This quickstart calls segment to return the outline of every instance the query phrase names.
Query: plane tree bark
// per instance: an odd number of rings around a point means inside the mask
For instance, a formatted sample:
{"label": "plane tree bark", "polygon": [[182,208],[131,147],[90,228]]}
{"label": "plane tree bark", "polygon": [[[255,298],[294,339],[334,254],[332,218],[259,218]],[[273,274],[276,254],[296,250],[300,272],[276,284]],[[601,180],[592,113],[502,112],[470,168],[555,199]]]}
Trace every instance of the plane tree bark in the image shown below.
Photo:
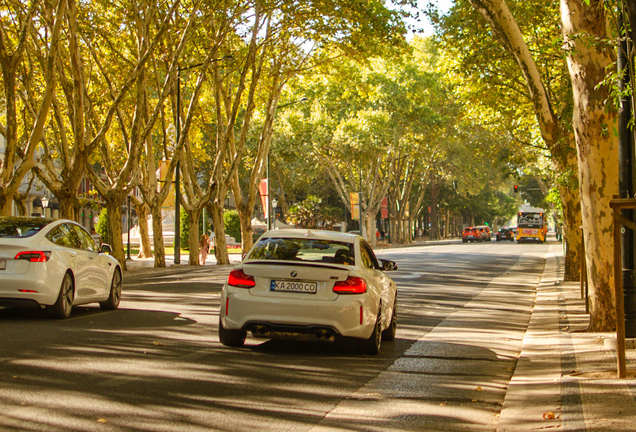
{"label": "plane tree bark", "polygon": [[607,40],[608,34],[606,13],[602,1],[561,0],[561,14],[564,40],[568,55],[568,63],[572,84],[574,100],[573,127],[577,145],[583,229],[585,240],[587,271],[590,294],[591,331],[611,331],[615,329],[616,320],[614,304],[613,221],[609,203],[618,192],[618,140],[612,130],[617,123],[617,112],[606,109],[605,102],[609,97],[609,89],[603,85],[599,86],[615,59],[614,51],[611,45],[597,42]]}

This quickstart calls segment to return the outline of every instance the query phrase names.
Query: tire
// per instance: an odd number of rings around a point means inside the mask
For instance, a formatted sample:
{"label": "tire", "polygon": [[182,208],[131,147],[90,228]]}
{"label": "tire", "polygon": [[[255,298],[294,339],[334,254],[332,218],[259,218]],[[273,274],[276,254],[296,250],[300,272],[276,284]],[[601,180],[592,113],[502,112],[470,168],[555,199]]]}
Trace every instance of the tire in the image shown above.
{"label": "tire", "polygon": [[360,352],[363,354],[376,355],[379,353],[382,339],[381,322],[380,315],[381,317],[381,305],[376,318],[374,329],[371,335],[368,339],[359,340],[359,344]]}
{"label": "tire", "polygon": [[392,341],[395,339],[397,326],[397,297],[394,302],[393,309],[391,317],[391,321],[389,327],[382,332],[382,341]]}
{"label": "tire", "polygon": [[59,319],[66,319],[71,315],[74,292],[74,283],[70,273],[65,273],[60,289],[56,303],[48,308],[52,317]]}
{"label": "tire", "polygon": [[219,319],[219,325],[218,329],[219,337],[221,343],[226,346],[235,347],[239,347],[243,346],[246,338],[247,332],[239,330],[229,330],[224,328],[222,324],[220,317]]}
{"label": "tire", "polygon": [[120,304],[122,289],[122,276],[119,268],[116,268],[112,279],[110,291],[109,296],[107,300],[99,303],[101,309],[106,310],[116,310]]}

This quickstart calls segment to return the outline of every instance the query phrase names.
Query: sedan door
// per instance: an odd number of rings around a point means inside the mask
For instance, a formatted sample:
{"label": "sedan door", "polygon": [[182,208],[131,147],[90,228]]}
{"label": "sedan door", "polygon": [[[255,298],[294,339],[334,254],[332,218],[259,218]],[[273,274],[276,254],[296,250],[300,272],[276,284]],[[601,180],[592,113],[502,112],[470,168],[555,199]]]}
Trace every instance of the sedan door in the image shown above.
{"label": "sedan door", "polygon": [[59,256],[55,258],[66,267],[64,271],[69,269],[73,272],[75,286],[74,303],[81,300],[84,297],[90,296],[94,293],[90,286],[88,270],[88,258],[81,248],[81,243],[75,231],[70,223],[64,223],[52,229],[46,236],[46,239],[60,247],[53,252]]}
{"label": "sedan door", "polygon": [[88,259],[86,270],[88,282],[91,289],[94,290],[94,294],[98,296],[108,296],[110,285],[110,262],[105,255],[100,254],[97,244],[87,231],[78,225],[71,225],[76,233],[81,245],[81,249]]}
{"label": "sedan door", "polygon": [[379,289],[382,303],[382,312],[384,325],[383,328],[387,327],[392,313],[397,292],[394,282],[382,271],[379,263],[373,251],[366,241],[361,240],[360,245],[360,251],[363,265],[372,276],[373,280],[372,283]]}

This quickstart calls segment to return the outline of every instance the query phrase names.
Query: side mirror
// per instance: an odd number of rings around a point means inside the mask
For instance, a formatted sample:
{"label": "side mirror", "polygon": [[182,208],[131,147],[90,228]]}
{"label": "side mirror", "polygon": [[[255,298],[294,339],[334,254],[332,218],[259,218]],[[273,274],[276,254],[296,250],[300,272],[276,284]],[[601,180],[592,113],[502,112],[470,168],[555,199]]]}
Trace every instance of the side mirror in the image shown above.
{"label": "side mirror", "polygon": [[101,245],[101,249],[100,252],[103,253],[111,254],[112,256],[112,247],[109,245],[104,243],[104,244]]}
{"label": "side mirror", "polygon": [[382,270],[385,271],[391,271],[398,270],[398,266],[396,262],[388,260],[380,259],[380,261],[382,265]]}

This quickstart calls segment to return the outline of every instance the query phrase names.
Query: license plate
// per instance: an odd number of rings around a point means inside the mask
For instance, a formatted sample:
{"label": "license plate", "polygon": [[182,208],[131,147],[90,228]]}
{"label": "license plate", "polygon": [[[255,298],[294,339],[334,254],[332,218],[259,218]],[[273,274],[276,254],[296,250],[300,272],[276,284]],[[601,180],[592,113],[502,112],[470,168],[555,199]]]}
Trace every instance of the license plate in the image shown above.
{"label": "license plate", "polygon": [[6,261],[4,260],[0,260],[0,270],[5,270],[6,268]]}
{"label": "license plate", "polygon": [[317,282],[286,281],[280,281],[272,280],[270,286],[270,291],[283,292],[293,292],[315,294],[317,291]]}

